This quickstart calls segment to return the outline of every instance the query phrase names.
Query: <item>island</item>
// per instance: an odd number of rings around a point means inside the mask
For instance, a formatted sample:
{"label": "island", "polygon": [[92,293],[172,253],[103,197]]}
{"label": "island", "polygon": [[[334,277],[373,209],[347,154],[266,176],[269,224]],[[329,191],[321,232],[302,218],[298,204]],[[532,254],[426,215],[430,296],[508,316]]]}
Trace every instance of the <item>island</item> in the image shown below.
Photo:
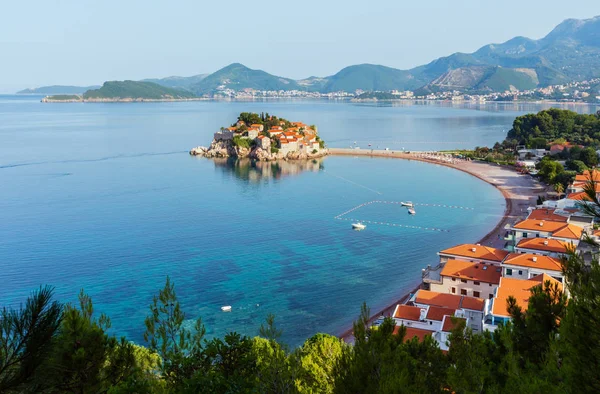
{"label": "island", "polygon": [[297,160],[310,159],[327,155],[328,151],[323,140],[319,136],[315,125],[307,125],[301,122],[291,122],[285,119],[263,113],[259,114],[255,113],[243,112],[238,117],[237,121],[229,127],[222,127],[219,132],[214,133],[214,138],[209,148],[198,146],[190,151],[191,155],[207,157],[228,157],[247,158],[261,161],[282,160]]}
{"label": "island", "polygon": [[92,89],[88,90],[81,95],[54,95],[45,97],[41,102],[135,102],[158,101],[178,101],[201,100],[197,96],[190,92],[183,90],[163,86],[153,82],[141,81],[128,81],[110,81],[106,82],[98,89]]}

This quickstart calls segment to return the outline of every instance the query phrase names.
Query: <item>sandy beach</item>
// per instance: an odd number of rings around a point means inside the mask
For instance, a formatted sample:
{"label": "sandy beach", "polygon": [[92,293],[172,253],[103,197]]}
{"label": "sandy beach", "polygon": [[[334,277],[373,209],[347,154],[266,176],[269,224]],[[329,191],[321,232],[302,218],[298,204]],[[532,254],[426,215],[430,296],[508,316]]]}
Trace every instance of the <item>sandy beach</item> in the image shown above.
{"label": "sandy beach", "polygon": [[[525,216],[529,206],[535,205],[538,195],[546,193],[546,187],[530,176],[518,173],[514,168],[481,162],[459,160],[454,162],[448,162],[419,156],[417,152],[409,153],[393,151],[362,149],[329,148],[329,154],[334,156],[338,155],[351,156],[365,156],[377,158],[392,158],[421,161],[453,168],[465,172],[482,180],[496,187],[504,196],[506,203],[504,215],[495,227],[481,238],[465,239],[465,243],[472,242],[503,249],[505,242],[504,237],[506,224],[515,222]],[[372,321],[381,315],[388,316],[392,314],[396,304],[405,302],[409,294],[401,294],[398,299],[382,310],[372,314]],[[351,340],[352,332],[351,328],[341,333],[340,337],[347,341]],[[416,284],[411,293],[417,290],[420,286]]]}

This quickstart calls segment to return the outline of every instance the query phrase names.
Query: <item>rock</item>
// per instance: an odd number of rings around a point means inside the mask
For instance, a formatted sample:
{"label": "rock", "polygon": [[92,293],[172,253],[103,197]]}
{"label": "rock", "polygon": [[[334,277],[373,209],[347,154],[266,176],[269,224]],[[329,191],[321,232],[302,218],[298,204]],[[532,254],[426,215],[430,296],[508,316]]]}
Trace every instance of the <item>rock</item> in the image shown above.
{"label": "rock", "polygon": [[202,146],[198,146],[190,150],[189,154],[192,155],[196,155],[205,156],[207,151],[207,148]]}

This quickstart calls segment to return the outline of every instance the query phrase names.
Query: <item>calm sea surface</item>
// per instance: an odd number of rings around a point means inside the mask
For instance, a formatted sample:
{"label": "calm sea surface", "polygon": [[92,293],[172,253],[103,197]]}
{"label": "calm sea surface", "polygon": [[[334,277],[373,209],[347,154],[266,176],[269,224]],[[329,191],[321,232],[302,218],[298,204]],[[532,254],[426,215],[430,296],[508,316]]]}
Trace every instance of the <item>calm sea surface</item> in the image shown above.
{"label": "calm sea surface", "polygon": [[[191,147],[208,144],[215,129],[232,122],[240,111],[265,112],[318,126],[321,136],[332,146],[368,145],[411,150],[470,148],[501,141],[516,115],[541,109],[532,105],[493,104],[482,106],[403,105],[393,106],[321,102],[211,102],[119,104],[41,104],[38,97],[0,96],[0,305],[19,305],[32,290],[43,284],[53,285],[59,300],[74,301],[81,287],[93,297],[96,310],[110,315],[114,331],[142,343],[143,323],[153,296],[170,274],[185,311],[192,320],[201,315],[210,335],[221,335],[232,329],[253,336],[268,313],[275,313],[287,342],[294,346],[317,331],[337,333],[355,319],[364,300],[374,309],[385,305],[419,280],[421,267],[436,263],[436,250],[462,242],[475,242],[494,226],[503,214],[504,202],[499,191],[472,176],[440,166],[389,159],[330,157],[314,162],[269,164],[195,158],[186,153]],[[418,206],[414,218],[396,204],[375,203],[360,205],[373,200],[455,205],[471,209]],[[341,218],[368,220],[391,224],[369,225],[364,232],[351,231],[349,222],[334,217],[360,206]],[[231,314],[219,311],[222,305],[233,305]],[[574,107],[588,112],[597,110],[592,107]]]}

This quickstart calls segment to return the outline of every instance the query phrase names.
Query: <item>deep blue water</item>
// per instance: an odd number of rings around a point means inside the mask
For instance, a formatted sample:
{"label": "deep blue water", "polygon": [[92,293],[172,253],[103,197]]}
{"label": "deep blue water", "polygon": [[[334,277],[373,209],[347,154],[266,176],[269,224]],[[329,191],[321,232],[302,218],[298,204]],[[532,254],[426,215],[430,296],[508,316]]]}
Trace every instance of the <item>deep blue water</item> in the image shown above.
{"label": "deep blue water", "polygon": [[[310,163],[257,164],[190,157],[187,152],[192,146],[209,144],[212,133],[243,111],[263,111],[319,126],[320,135],[333,146],[370,143],[409,149],[438,149],[487,145],[501,139],[515,116],[527,108],[494,106],[480,110],[435,106],[376,106],[324,102],[84,104],[41,104],[36,97],[0,96],[0,305],[16,305],[40,284],[52,284],[60,300],[73,301],[81,287],[93,297],[96,310],[110,315],[114,331],[142,343],[143,322],[153,295],[163,286],[167,274],[173,279],[180,301],[191,320],[201,315],[210,335],[221,335],[232,329],[253,336],[268,313],[275,313],[288,343],[297,344],[317,331],[336,333],[355,319],[364,300],[374,309],[383,306],[419,280],[421,267],[436,263],[436,250],[461,242],[474,242],[496,225],[505,207],[501,194],[488,184],[461,172],[429,164],[388,159],[332,157]],[[473,210],[420,206],[411,218],[402,207],[390,204],[371,204],[351,212],[345,217],[446,230],[438,231],[370,224],[364,232],[351,231],[349,221],[333,219],[341,213],[371,200],[399,201],[466,206]],[[220,312],[221,305],[233,305],[232,313]]]}

